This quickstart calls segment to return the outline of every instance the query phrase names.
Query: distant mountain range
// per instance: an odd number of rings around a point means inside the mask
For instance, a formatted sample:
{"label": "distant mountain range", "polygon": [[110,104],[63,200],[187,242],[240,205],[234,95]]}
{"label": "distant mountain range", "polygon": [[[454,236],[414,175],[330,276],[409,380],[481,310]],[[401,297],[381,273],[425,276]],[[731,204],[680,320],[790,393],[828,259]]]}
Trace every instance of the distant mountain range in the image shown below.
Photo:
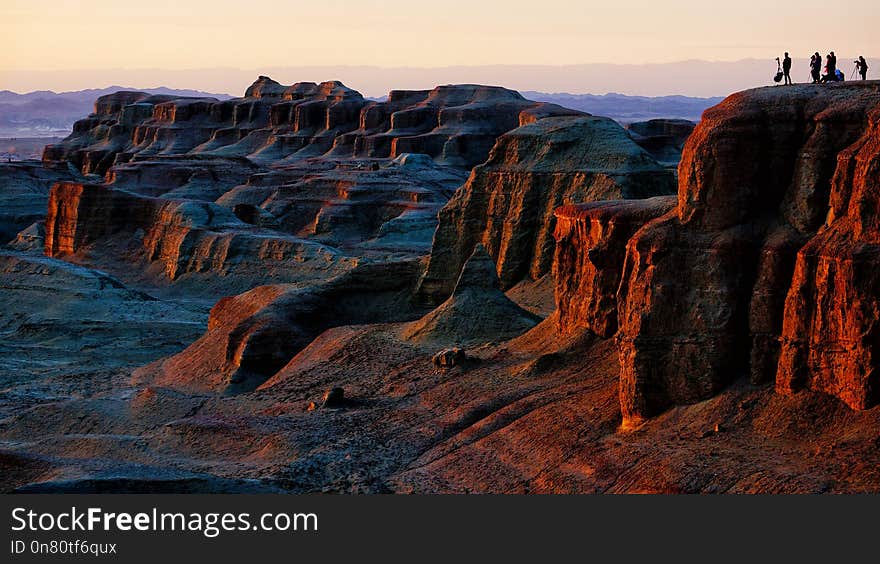
{"label": "distant mountain range", "polygon": [[209,93],[193,90],[164,88],[166,87],[142,89],[117,86],[112,86],[105,88],[56,93],[52,91],[36,91],[24,94],[20,94],[6,90],[0,91],[0,137],[44,137],[67,134],[75,121],[84,117],[93,111],[94,102],[100,96],[122,90],[134,90],[148,92],[154,94],[165,94],[181,96],[208,96],[220,99],[229,99],[230,95]]}
{"label": "distant mountain range", "polygon": [[527,98],[538,101],[555,103],[562,106],[587,112],[596,115],[609,117],[623,123],[658,118],[675,118],[699,121],[703,112],[721,101],[723,97],[700,98],[676,95],[655,97],[635,96],[613,93],[603,95],[556,93],[547,93],[526,91],[521,93]]}
{"label": "distant mountain range", "polygon": [[[0,137],[38,137],[65,136],[71,129],[74,122],[92,112],[94,101],[100,96],[121,90],[135,90],[158,94],[165,94],[181,96],[208,96],[227,100],[231,95],[183,89],[173,89],[164,87],[143,89],[118,86],[111,86],[106,88],[57,93],[52,91],[38,91],[20,94],[6,90],[0,92]],[[658,97],[634,96],[614,93],[602,95],[586,94],[552,93],[525,91],[523,95],[532,100],[550,102],[596,115],[607,116],[624,123],[655,118],[678,118],[698,121],[703,111],[721,101],[721,97],[704,98],[681,96],[662,96]]]}

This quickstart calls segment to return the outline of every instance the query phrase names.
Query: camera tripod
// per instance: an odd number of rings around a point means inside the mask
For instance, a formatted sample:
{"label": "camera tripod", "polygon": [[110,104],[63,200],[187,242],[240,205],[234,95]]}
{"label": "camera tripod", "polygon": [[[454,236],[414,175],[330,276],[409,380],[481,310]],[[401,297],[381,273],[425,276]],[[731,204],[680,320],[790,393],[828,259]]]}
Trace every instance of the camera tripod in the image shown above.
{"label": "camera tripod", "polygon": [[858,62],[854,62],[854,67],[850,77],[850,80],[853,80],[855,76],[859,69],[859,64]]}

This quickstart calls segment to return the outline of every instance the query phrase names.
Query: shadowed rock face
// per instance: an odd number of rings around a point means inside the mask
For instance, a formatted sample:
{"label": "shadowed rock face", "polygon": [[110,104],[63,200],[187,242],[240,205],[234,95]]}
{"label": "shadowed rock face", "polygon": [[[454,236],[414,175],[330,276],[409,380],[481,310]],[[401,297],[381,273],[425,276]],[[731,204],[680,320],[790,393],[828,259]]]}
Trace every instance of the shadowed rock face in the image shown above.
{"label": "shadowed rock face", "polygon": [[19,162],[15,163],[0,163],[0,244],[8,243],[21,231],[38,221],[42,221],[45,217],[50,185],[54,182],[66,178],[69,174],[44,169],[34,162]]}
{"label": "shadowed rock face", "polygon": [[438,304],[451,293],[463,264],[478,243],[483,244],[496,263],[502,288],[506,290],[525,278],[537,279],[551,271],[555,243],[553,239],[554,209],[564,204],[596,200],[649,197],[674,192],[673,175],[633,142],[622,127],[607,118],[589,117],[562,117],[542,120],[519,128],[501,137],[485,163],[475,168],[467,182],[441,211],[428,268],[420,287],[421,298]]}
{"label": "shadowed rock face", "polygon": [[420,271],[420,265],[414,261],[361,265],[339,276],[307,287],[288,285],[261,286],[239,295],[221,299],[211,310],[206,333],[181,353],[143,368],[135,372],[134,379],[138,385],[146,383],[193,392],[236,394],[253,390],[281,369],[301,350],[328,328],[351,324],[364,324],[379,320],[400,321],[417,317],[420,312],[409,304],[409,298]]}
{"label": "shadowed rock face", "polygon": [[835,394],[856,409],[875,404],[878,300],[876,272],[876,143],[880,85],[870,82],[823,88],[804,86],[782,89],[759,89],[734,95],[708,112],[687,143],[679,170],[679,196],[675,211],[646,225],[629,241],[618,301],[622,410],[626,420],[634,423],[671,405],[691,402],[711,397],[740,374],[751,372],[753,382],[761,382],[776,376],[778,389],[785,391],[810,387]]}
{"label": "shadowed rock face", "polygon": [[464,267],[452,295],[439,307],[421,319],[409,325],[403,333],[404,339],[417,343],[441,345],[464,345],[469,346],[508,340],[523,333],[537,324],[539,318],[518,306],[501,291],[494,263],[482,245],[478,245]]}
{"label": "shadowed rock face", "polygon": [[630,135],[636,143],[647,151],[659,161],[668,164],[677,164],[680,160],[684,145],[696,126],[694,122],[681,119],[654,119],[646,121],[630,123],[626,127]]}

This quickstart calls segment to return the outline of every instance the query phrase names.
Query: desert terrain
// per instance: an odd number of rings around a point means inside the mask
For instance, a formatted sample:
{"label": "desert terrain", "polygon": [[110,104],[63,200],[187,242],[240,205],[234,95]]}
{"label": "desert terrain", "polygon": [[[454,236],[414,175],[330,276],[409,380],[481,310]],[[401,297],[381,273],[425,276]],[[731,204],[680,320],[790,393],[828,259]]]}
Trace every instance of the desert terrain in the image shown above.
{"label": "desert terrain", "polygon": [[0,487],[7,492],[645,493],[825,493],[880,492],[880,81],[761,88],[733,94],[705,112],[698,124],[676,118],[620,123],[491,85],[444,85],[428,90],[394,90],[378,101],[336,81],[284,85],[262,75],[236,99],[121,91],[101,96],[68,137],[46,147],[40,161],[0,163],[0,470]]}

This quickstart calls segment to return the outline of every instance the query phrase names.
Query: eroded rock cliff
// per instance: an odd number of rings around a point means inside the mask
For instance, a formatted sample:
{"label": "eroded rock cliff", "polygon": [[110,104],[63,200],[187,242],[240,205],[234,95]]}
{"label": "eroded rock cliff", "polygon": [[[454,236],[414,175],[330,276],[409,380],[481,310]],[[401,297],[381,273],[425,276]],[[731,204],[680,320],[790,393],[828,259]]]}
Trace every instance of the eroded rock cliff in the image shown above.
{"label": "eroded rock cliff", "polygon": [[621,279],[627,243],[636,231],[650,221],[665,214],[675,207],[675,195],[643,199],[602,201],[560,207],[555,211],[556,221],[554,236],[557,242],[553,271],[556,282],[555,298],[559,330],[565,334],[586,330],[605,338],[612,337],[617,331],[617,292]]}
{"label": "eroded rock cliff", "polygon": [[440,303],[451,293],[464,263],[478,243],[483,245],[495,260],[502,288],[506,290],[525,278],[536,279],[551,271],[555,244],[553,237],[554,210],[561,205],[595,200],[643,198],[674,192],[673,174],[665,169],[628,137],[625,130],[610,119],[597,117],[560,117],[544,119],[521,127],[501,137],[486,162],[473,170],[467,182],[441,211],[427,271],[420,285],[420,294],[427,302]]}
{"label": "eroded rock cliff", "polygon": [[213,288],[207,295],[241,292],[258,284],[276,281],[302,282],[326,279],[353,267],[357,261],[326,245],[245,223],[229,210],[214,203],[149,197],[99,184],[61,182],[54,185],[50,194],[45,231],[45,252],[47,256],[85,259],[101,264],[123,261],[160,280],[171,281],[186,280],[194,290],[201,286]]}
{"label": "eroded rock cliff", "polygon": [[[878,296],[875,276],[870,273],[876,260],[876,127],[880,88],[876,83],[752,90],[734,95],[708,112],[687,143],[679,169],[678,206],[674,211],[649,223],[629,241],[618,300],[622,410],[626,421],[633,424],[672,405],[697,401],[712,396],[740,375],[751,373],[754,383],[777,377],[777,388],[783,391],[810,387],[835,394],[853,407],[862,408],[875,404]],[[784,349],[779,358],[779,337]]]}
{"label": "eroded rock cliff", "polygon": [[87,183],[56,185],[49,204],[46,232],[46,254],[99,264],[114,271],[127,269],[134,257],[137,269],[177,282],[199,272],[226,280],[221,292],[243,291],[258,283],[299,282],[305,278],[327,278],[340,273],[336,268],[366,257],[381,260],[390,255],[421,256],[428,252],[440,209],[466,178],[470,167],[484,160],[499,134],[548,116],[580,114],[560,107],[526,100],[516,92],[498,87],[454,84],[424,91],[393,91],[385,102],[370,101],[338,82],[281,84],[262,76],[239,98],[222,101],[120,92],[99,98],[93,114],[77,123],[70,137],[44,151],[44,166],[66,170],[72,166],[89,178]]}

